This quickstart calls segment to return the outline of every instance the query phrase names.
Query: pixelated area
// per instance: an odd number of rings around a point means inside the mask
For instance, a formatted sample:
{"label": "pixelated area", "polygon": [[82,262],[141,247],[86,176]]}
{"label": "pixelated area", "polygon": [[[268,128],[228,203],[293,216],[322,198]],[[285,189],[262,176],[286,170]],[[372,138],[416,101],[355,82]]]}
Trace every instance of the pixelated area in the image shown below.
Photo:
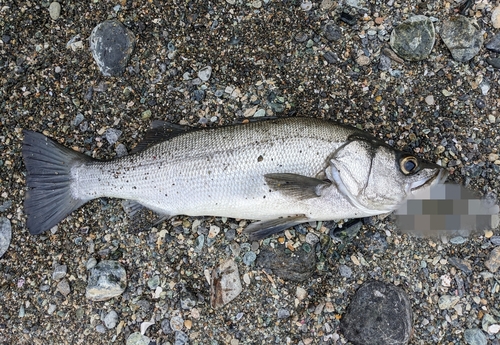
{"label": "pixelated area", "polygon": [[459,231],[463,230],[474,231],[493,229],[497,228],[499,223],[499,207],[496,203],[496,195],[490,195],[486,198],[480,199],[473,194],[472,192],[457,184],[439,184],[429,189],[415,194],[399,207],[395,212],[400,230],[404,231],[424,233],[440,231]]}

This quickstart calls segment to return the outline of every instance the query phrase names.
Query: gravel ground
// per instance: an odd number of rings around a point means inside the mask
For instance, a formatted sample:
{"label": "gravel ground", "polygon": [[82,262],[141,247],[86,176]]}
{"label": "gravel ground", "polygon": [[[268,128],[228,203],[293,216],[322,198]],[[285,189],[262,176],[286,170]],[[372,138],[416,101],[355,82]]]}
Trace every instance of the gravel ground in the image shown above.
{"label": "gravel ground", "polygon": [[[253,244],[241,232],[244,223],[232,219],[176,217],[149,231],[136,232],[118,200],[97,199],[75,212],[54,231],[33,237],[26,230],[22,204],[25,192],[25,171],[21,156],[22,129],[38,130],[64,144],[103,160],[134,147],[155,118],[195,126],[218,126],[256,115],[327,117],[361,128],[401,149],[408,149],[450,168],[450,179],[482,195],[499,190],[499,71],[493,67],[496,54],[482,46],[478,54],[468,62],[456,62],[438,35],[430,56],[416,63],[388,57],[389,37],[394,28],[415,13],[431,17],[438,32],[443,22],[457,15],[459,3],[443,1],[348,1],[344,2],[242,1],[122,1],[115,3],[96,0],[89,2],[61,2],[61,12],[47,1],[0,4],[0,131],[0,216],[10,219],[13,242],[0,260],[0,342],[7,344],[95,344],[122,343],[146,321],[155,322],[143,333],[158,344],[347,344],[338,330],[340,321],[355,291],[365,282],[374,279],[394,284],[407,291],[414,311],[414,332],[410,344],[465,344],[465,330],[480,328],[487,341],[478,340],[472,344],[499,344],[500,333],[487,332],[488,325],[500,322],[500,276],[484,265],[498,240],[493,231],[465,239],[449,236],[422,239],[398,233],[392,217],[372,220],[352,240],[337,244],[324,226],[310,227],[320,240],[314,247],[318,258],[313,276],[300,283],[283,280],[258,268],[244,253],[259,253],[264,246],[281,245],[279,237]],[[102,76],[90,52],[88,39],[95,25],[115,17],[134,33],[137,42],[124,74],[115,78]],[[128,285],[124,294],[104,302],[92,302],[85,298],[89,260],[118,260],[127,272]],[[211,309],[206,272],[233,256],[244,279],[242,293],[225,307]],[[475,21],[486,43],[496,32],[492,23],[493,2],[484,1],[472,5],[465,15]],[[199,234],[206,234],[212,225],[221,228],[214,241],[197,248]],[[304,234],[297,229],[284,239],[299,247],[307,241]],[[108,128],[122,131],[116,142],[106,140]],[[213,69],[208,80],[198,79],[198,72],[208,65]],[[68,266],[66,274],[52,276],[59,264]],[[178,321],[180,333],[170,329]],[[468,267],[453,264],[455,257]],[[162,287],[163,293],[155,295],[156,286]],[[77,45],[66,47],[71,38]]]}

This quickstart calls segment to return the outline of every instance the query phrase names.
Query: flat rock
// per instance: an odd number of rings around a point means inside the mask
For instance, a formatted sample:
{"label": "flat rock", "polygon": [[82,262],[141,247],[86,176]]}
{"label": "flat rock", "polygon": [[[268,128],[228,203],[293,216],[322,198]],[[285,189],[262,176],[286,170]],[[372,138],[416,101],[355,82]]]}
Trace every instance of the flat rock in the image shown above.
{"label": "flat rock", "polygon": [[341,320],[340,328],[345,337],[351,342],[356,345],[385,345],[408,344],[412,331],[412,326],[413,318],[410,300],[405,292],[401,289],[393,285],[377,281],[372,281],[364,284],[359,288],[347,310],[346,314]]}
{"label": "flat rock", "polygon": [[86,298],[93,301],[105,301],[117,296],[124,292],[127,284],[125,269],[116,261],[109,260],[105,260],[100,262],[90,270],[90,276],[88,280],[88,284],[86,290]]}
{"label": "flat rock", "polygon": [[486,48],[492,51],[499,53],[500,51],[500,33],[498,33],[492,37],[485,45]]}
{"label": "flat rock", "polygon": [[479,28],[468,18],[460,15],[448,20],[444,21],[440,34],[443,41],[450,51],[454,60],[461,62],[465,62],[468,61],[477,55],[483,43],[483,37]]}
{"label": "flat rock", "polygon": [[316,256],[314,250],[306,251],[302,248],[298,248],[293,252],[289,252],[285,246],[278,246],[275,248],[263,247],[257,257],[256,264],[261,267],[271,270],[274,274],[283,279],[298,282],[304,281],[311,277],[315,270],[316,262]]}
{"label": "flat rock", "polygon": [[428,17],[421,15],[417,15],[410,18],[393,29],[390,38],[390,45],[397,55],[406,60],[413,61],[418,61],[427,58],[432,50],[435,42],[435,31],[433,23]]}
{"label": "flat rock", "polygon": [[90,49],[95,60],[101,72],[105,76],[118,76],[122,74],[126,67],[135,45],[135,35],[118,20],[107,20],[97,25],[93,30],[90,37]]}
{"label": "flat rock", "polygon": [[211,288],[210,295],[212,308],[216,308],[225,305],[238,296],[242,290],[242,286],[237,265],[235,261],[231,259],[226,261],[218,267],[213,270],[211,278]]}
{"label": "flat rock", "polygon": [[487,343],[487,339],[485,335],[481,330],[477,328],[472,328],[474,329],[467,329],[464,333],[464,338],[467,344],[472,345],[486,345]]}
{"label": "flat rock", "polygon": [[2,217],[0,219],[0,258],[3,256],[9,247],[11,241],[12,235],[11,224],[8,218]]}
{"label": "flat rock", "polygon": [[500,247],[495,247],[490,253],[489,257],[488,258],[485,263],[485,265],[491,273],[496,273],[500,267]]}

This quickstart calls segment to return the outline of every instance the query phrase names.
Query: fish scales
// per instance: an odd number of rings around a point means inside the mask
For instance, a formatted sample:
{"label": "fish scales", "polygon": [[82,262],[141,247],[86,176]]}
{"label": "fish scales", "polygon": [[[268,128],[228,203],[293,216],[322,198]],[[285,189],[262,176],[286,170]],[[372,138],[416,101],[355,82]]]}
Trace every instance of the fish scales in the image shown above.
{"label": "fish scales", "polygon": [[253,219],[267,219],[297,213],[304,213],[304,205],[297,205],[295,200],[286,199],[279,193],[271,191],[264,180],[264,175],[270,173],[292,173],[307,176],[318,176],[327,167],[329,155],[337,149],[354,130],[334,123],[308,119],[295,118],[284,121],[271,121],[192,132],[180,135],[136,155],[107,162],[86,163],[75,169],[75,181],[79,182],[73,190],[76,197],[91,199],[104,196],[136,200],[145,206],[161,213],[169,215],[185,214],[193,216],[212,215]]}

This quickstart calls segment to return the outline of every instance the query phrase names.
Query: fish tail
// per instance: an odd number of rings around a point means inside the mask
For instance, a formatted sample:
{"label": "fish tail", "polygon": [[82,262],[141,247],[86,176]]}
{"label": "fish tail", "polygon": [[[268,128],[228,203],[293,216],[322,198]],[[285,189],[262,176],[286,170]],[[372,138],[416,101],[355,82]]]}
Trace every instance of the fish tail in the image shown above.
{"label": "fish tail", "polygon": [[27,226],[30,233],[34,235],[42,233],[56,225],[72,212],[88,201],[75,197],[72,192],[71,187],[73,180],[71,174],[71,168],[77,164],[92,160],[90,157],[65,147],[44,136],[40,133],[24,130],[24,138],[22,152],[27,172],[26,180],[27,188],[24,205],[24,210],[27,216]]}

